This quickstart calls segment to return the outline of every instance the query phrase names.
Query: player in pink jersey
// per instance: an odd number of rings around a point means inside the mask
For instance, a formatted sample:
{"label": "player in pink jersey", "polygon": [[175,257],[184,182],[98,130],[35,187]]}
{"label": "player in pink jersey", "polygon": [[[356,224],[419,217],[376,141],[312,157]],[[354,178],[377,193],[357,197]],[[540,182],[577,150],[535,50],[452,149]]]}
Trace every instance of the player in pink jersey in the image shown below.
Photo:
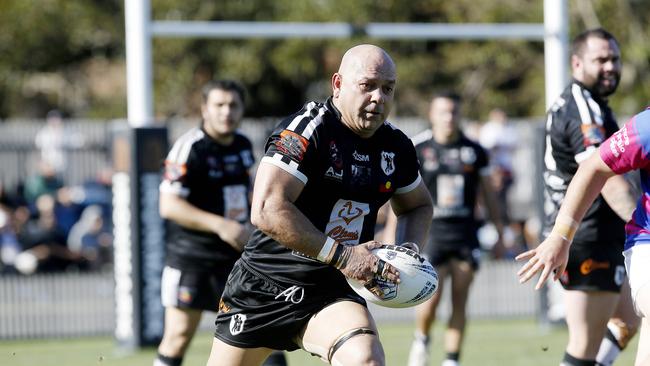
{"label": "player in pink jersey", "polygon": [[534,249],[521,254],[516,259],[527,261],[518,273],[522,283],[531,279],[536,273],[542,272],[535,289],[540,289],[553,272],[553,279],[557,280],[566,268],[569,249],[576,230],[587,209],[601,190],[608,178],[634,170],[639,170],[643,193],[640,198],[631,220],[626,224],[626,240],[624,250],[625,264],[632,293],[632,299],[636,311],[642,318],[641,332],[635,365],[650,365],[650,324],[647,317],[650,313],[650,235],[650,107],[635,116],[622,128],[599,146],[599,154],[594,154],[587,160],[581,164],[568,189],[551,233],[544,242]]}

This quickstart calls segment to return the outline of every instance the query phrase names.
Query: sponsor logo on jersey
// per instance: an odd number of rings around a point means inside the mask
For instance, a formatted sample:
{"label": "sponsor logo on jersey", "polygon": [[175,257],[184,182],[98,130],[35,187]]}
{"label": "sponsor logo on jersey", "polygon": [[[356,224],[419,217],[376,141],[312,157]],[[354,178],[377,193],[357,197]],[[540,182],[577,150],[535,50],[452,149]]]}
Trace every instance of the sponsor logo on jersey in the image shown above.
{"label": "sponsor logo on jersey", "polygon": [[585,146],[597,145],[601,143],[605,140],[605,130],[603,127],[596,124],[581,124],[581,128],[583,135],[583,142]]}
{"label": "sponsor logo on jersey", "polygon": [[365,162],[369,162],[370,160],[369,155],[365,154],[361,154],[359,153],[355,150],[353,153],[353,157],[356,161]]}
{"label": "sponsor logo on jersey", "polygon": [[621,286],[626,277],[626,272],[624,266],[618,265],[615,269],[614,281],[616,285]]}
{"label": "sponsor logo on jersey", "polygon": [[296,162],[300,162],[303,158],[306,151],[309,143],[307,139],[300,135],[288,130],[285,130],[280,133],[280,139],[276,141],[276,148],[282,153],[286,155]]}
{"label": "sponsor logo on jersey", "polygon": [[187,287],[180,287],[179,289],[178,298],[180,302],[187,304],[191,302],[193,298],[193,296],[191,292],[191,289]]}
{"label": "sponsor logo on jersey", "polygon": [[364,219],[370,212],[369,204],[350,200],[339,199],[335,204],[330,215],[330,220],[326,227],[325,234],[345,245],[354,245],[358,244],[363,229]]}
{"label": "sponsor logo on jersey", "polygon": [[284,300],[282,301],[298,304],[303,300],[304,296],[304,288],[296,285],[290,287],[283,291],[275,297],[276,300],[284,296]]}
{"label": "sponsor logo on jersey", "polygon": [[228,313],[231,311],[231,307],[224,302],[223,299],[220,299],[218,308],[220,313]]}
{"label": "sponsor logo on jersey", "polygon": [[352,180],[352,184],[359,185],[369,185],[371,178],[371,168],[366,166],[358,165],[354,164],[351,166]]}
{"label": "sponsor logo on jersey", "polygon": [[338,181],[342,181],[343,175],[343,162],[340,151],[337,146],[335,141],[330,141],[329,152],[330,166],[327,170],[325,174],[325,178],[331,178]]}
{"label": "sponsor logo on jersey", "polygon": [[627,127],[623,127],[613,135],[613,136],[610,140],[609,146],[612,153],[617,159],[620,155],[620,153],[625,153],[625,146],[629,146],[630,142],[629,136],[627,131]]}
{"label": "sponsor logo on jersey", "polygon": [[242,332],[247,318],[248,317],[244,314],[236,314],[232,317],[231,318],[230,323],[230,327],[229,327],[231,335],[236,335]]}
{"label": "sponsor logo on jersey", "polygon": [[383,171],[387,176],[392,174],[395,170],[395,165],[394,161],[395,157],[395,153],[393,152],[388,152],[382,151],[381,154],[381,167]]}
{"label": "sponsor logo on jersey", "polygon": [[595,270],[604,269],[609,269],[610,267],[610,263],[608,262],[599,262],[589,258],[582,262],[580,266],[580,271],[582,275],[587,275],[593,271]]}

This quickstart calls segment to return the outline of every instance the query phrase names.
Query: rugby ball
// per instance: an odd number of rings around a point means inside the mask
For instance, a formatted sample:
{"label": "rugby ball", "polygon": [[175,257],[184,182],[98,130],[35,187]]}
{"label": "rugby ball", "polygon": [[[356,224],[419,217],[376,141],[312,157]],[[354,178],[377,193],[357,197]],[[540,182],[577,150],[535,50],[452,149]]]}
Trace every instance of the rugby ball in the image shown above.
{"label": "rugby ball", "polygon": [[381,306],[393,308],[402,308],[415,306],[429,299],[436,291],[438,287],[438,275],[431,264],[416,252],[405,247],[394,245],[383,245],[371,252],[386,262],[397,268],[400,274],[400,284],[395,284],[375,275],[375,281],[383,293],[381,297],[374,294],[358,281],[348,278],[347,280],[352,289],[358,294],[368,301]]}

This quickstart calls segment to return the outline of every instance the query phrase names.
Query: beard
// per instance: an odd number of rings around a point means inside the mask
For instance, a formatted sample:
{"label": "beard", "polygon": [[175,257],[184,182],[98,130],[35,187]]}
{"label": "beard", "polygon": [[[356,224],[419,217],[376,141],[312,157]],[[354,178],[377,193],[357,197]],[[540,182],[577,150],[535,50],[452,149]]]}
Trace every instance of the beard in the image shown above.
{"label": "beard", "polygon": [[598,96],[603,97],[607,97],[615,92],[617,88],[620,83],[620,74],[614,74],[613,76],[609,76],[599,75],[594,84],[593,90]]}

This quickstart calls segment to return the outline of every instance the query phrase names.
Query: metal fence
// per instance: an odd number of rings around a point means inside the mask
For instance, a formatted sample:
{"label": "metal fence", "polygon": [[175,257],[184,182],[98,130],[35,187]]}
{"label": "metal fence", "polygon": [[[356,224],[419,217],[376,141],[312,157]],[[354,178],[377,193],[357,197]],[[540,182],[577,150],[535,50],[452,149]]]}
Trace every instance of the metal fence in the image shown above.
{"label": "metal fence", "polygon": [[[114,330],[114,281],[112,272],[101,273],[75,273],[21,276],[0,276],[0,339],[43,338],[59,338],[98,335],[112,335]],[[518,267],[516,263],[504,261],[491,262],[487,261],[481,268],[472,287],[468,308],[469,318],[498,318],[531,317],[537,314],[538,301],[532,286],[523,286],[518,284],[515,274]],[[379,307],[371,304],[370,308],[378,322],[398,322],[413,321],[413,309],[392,309]],[[449,315],[450,310],[449,293],[445,290],[438,314],[443,318]],[[207,313],[201,324],[201,330],[213,330],[214,314]]]}

